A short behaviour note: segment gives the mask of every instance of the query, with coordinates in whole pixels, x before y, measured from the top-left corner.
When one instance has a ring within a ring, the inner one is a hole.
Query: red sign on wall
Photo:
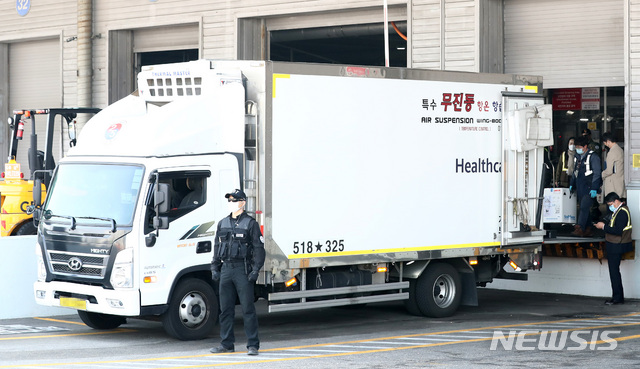
[[[560,89],[554,90],[552,103],[553,105],[553,110],[582,110],[582,88],[572,88],[570,89]]]

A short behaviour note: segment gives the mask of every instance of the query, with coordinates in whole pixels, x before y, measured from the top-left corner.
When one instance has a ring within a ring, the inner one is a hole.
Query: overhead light
[[[580,121],[583,122],[587,122],[590,120],[587,118],[581,118]]]
[[[569,110],[565,113],[568,115],[573,115],[574,113],[574,111],[570,110]]]
[[[397,47],[397,50],[406,50],[406,47]]]

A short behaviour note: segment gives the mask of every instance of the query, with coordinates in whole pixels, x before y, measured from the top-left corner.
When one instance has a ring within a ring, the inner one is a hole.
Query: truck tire
[[[122,324],[126,324],[126,318],[119,316],[97,313],[78,310],[78,314],[81,320],[88,326],[94,329],[105,330],[114,329],[118,327]]]
[[[409,314],[416,316],[423,316],[423,315],[419,308],[416,296],[416,287],[417,279],[409,279],[410,286],[408,290],[409,294],[409,298],[403,301],[406,309]]]
[[[29,235],[36,235],[37,233],[37,229],[34,224],[32,220],[29,220],[29,221],[23,224],[15,233],[16,236]]]
[[[452,265],[445,263],[430,263],[417,280],[415,290],[415,297],[418,306],[423,315],[436,318],[452,316],[460,305],[462,289],[461,288],[461,280],[458,272]]]
[[[215,324],[218,313],[218,302],[213,289],[210,284],[202,280],[194,278],[189,278],[179,282],[174,291],[170,300],[168,309],[162,316],[162,320],[163,326],[168,335],[180,340],[196,340],[206,338],[211,332]]]

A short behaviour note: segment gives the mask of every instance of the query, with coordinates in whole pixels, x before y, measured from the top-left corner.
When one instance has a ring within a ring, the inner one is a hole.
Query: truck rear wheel
[[[163,326],[168,335],[180,340],[194,340],[206,338],[211,332],[214,326],[218,313],[218,303],[211,285],[202,280],[193,278],[189,278],[180,282],[175,289],[171,298],[168,309],[162,317]]]
[[[458,272],[452,265],[445,263],[430,263],[417,280],[415,288],[415,297],[418,307],[423,315],[436,318],[443,317],[447,317],[453,315],[460,305],[462,289],[461,288],[461,280]]]
[[[78,310],[78,314],[81,320],[88,326],[94,329],[105,330],[114,329],[118,327],[122,324],[126,324],[126,318],[119,316],[97,313]]]

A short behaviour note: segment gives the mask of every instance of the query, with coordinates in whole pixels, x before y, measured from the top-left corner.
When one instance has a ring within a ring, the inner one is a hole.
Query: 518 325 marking
[[[341,252],[345,250],[344,240],[327,240],[322,242],[318,241],[317,242],[311,241],[298,241],[294,242],[293,247],[293,254],[303,254],[322,253]]]

